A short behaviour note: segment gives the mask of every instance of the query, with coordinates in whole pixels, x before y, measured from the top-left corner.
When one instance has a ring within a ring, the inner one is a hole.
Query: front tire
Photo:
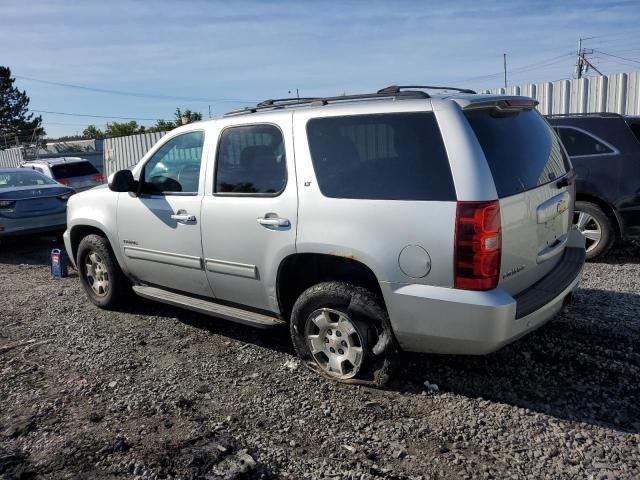
[[[314,371],[339,382],[374,384],[381,387],[388,381],[391,364],[390,358],[395,349],[386,311],[374,294],[363,288],[341,282],[324,282],[313,286],[303,292],[295,303],[291,315],[290,330],[295,351],[304,363]]]
[[[578,229],[585,237],[586,259],[593,259],[599,256],[605,255],[611,247],[615,239],[615,234],[612,223],[606,213],[597,205],[593,203],[581,201],[577,201],[575,205],[574,223]]]
[[[120,268],[113,252],[106,238],[94,233],[83,238],[79,245],[77,255],[77,264],[80,280],[91,302],[103,309],[114,309],[121,305],[127,295],[130,285]]]

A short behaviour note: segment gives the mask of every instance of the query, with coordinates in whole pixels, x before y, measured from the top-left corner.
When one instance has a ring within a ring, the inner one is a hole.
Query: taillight
[[[61,200],[66,201],[73,195],[77,192],[73,190],[58,196]]]
[[[57,179],[58,183],[63,184],[61,185],[69,186],[70,184],[69,180],[67,179]]]
[[[104,178],[102,174],[98,174],[92,179],[96,182],[103,182],[104,180]]]
[[[501,222],[499,204],[497,200],[490,202],[458,202],[456,218],[455,249],[455,277],[454,284],[455,288],[471,290],[488,290],[496,287],[499,280],[501,253]]]
[[[7,208],[12,207],[15,205],[16,201],[12,200],[0,200],[0,208]]]

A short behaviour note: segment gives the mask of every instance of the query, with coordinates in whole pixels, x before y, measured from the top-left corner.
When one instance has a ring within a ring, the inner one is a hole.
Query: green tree
[[[82,134],[82,137],[86,139],[104,139],[105,135],[103,131],[99,129],[94,125],[90,125],[86,128],[85,128]]]
[[[122,123],[114,122],[109,125],[105,132],[105,137],[109,138],[132,135],[141,133],[145,133],[146,130],[144,126],[138,125],[136,121],[128,121],[130,122]]]
[[[148,128],[146,132],[163,132],[171,130],[175,128],[176,128],[176,124],[170,121],[162,120],[157,120],[156,124],[153,126]]]
[[[40,116],[34,117],[34,115],[28,113],[28,106],[30,100],[25,91],[21,91],[13,85],[16,79],[11,76],[11,71],[9,67],[0,66],[0,137],[12,138],[16,135],[23,140],[45,135],[44,129],[40,125],[42,120]]]
[[[198,112],[194,112],[187,108],[183,113],[180,108],[177,108],[175,114],[176,121],[175,122],[175,126],[178,126],[202,120],[202,114]]]

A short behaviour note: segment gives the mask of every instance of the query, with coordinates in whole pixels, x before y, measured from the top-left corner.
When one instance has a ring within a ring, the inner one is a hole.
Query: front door
[[[222,127],[216,155],[214,178],[206,183],[213,193],[204,196],[202,208],[202,239],[206,274],[218,299],[241,304],[259,309],[278,312],[276,281],[278,266],[286,256],[295,253],[295,241],[297,218],[297,195],[292,145],[291,118],[279,115],[278,126],[271,124],[238,125]]]
[[[205,168],[202,163],[204,139],[204,131],[194,131],[174,136],[161,145],[145,164],[140,173],[140,194],[120,193],[117,220],[120,246],[129,272],[142,282],[199,295],[213,296],[203,269],[201,235],[201,211],[203,180]]]

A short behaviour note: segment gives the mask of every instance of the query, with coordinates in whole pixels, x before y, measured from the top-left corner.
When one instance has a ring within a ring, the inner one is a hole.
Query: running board
[[[133,287],[134,292],[141,297],[188,309],[196,312],[255,327],[264,328],[269,328],[284,324],[285,322],[278,318],[266,315],[197,298],[154,287],[137,285]]]

